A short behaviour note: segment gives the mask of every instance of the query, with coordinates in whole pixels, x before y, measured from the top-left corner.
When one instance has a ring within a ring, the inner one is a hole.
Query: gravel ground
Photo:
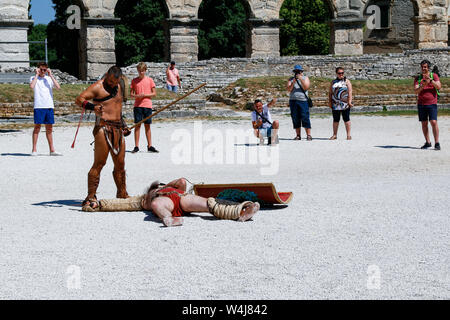
[[[227,138],[248,128],[248,121],[158,122],[153,125],[154,145],[161,153],[126,154],[128,192],[132,195],[141,194],[150,182],[157,179],[165,182],[183,176],[194,182],[216,183],[273,182],[278,190],[295,192],[289,207],[262,210],[249,222],[220,221],[205,212],[186,216],[182,227],[166,228],[149,212],[88,214],[80,211],[80,204],[86,193],[87,173],[93,160],[91,127],[81,127],[75,149],[70,149],[76,127],[55,127],[56,150],[64,153],[64,157],[49,157],[44,133],[39,136],[38,151],[43,156],[31,157],[31,128],[15,132],[0,131],[0,164],[3,171],[1,182],[0,237],[0,299],[450,299],[449,257],[450,155],[450,117],[439,118],[442,151],[418,149],[424,141],[417,117],[353,116],[353,140],[346,141],[342,122],[337,141],[328,141],[331,131],[331,118],[316,116],[312,120],[314,141],[292,141],[294,135],[289,118],[281,117],[280,143],[278,147],[257,147],[254,139],[227,143]],[[102,173],[98,194],[99,198],[113,198],[115,194],[110,158]],[[242,163],[230,158],[236,154],[247,156]],[[127,151],[133,148],[133,139],[131,135],[127,140]],[[198,142],[200,136],[207,140],[202,144]],[[141,149],[146,145],[141,135]]]

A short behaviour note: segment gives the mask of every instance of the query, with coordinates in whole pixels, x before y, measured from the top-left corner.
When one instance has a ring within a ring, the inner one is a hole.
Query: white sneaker
[[[35,151],[31,153],[30,156],[36,156],[39,154]]]
[[[62,154],[55,151],[56,152],[50,152],[50,156],[62,156]]]

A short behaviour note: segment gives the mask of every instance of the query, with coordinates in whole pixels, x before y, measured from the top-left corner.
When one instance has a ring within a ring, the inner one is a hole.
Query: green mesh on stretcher
[[[263,201],[259,199],[255,193],[251,191],[245,191],[234,189],[226,189],[219,193],[216,198],[224,200],[232,201],[241,203],[242,202],[247,201],[258,202],[263,205]]]

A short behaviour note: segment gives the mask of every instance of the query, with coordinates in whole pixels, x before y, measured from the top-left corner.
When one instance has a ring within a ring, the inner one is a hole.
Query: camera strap
[[[308,97],[308,96],[299,82],[297,78],[296,77],[296,81],[302,91],[306,97],[307,99]]]
[[[264,121],[262,122],[266,122],[270,124],[271,125],[273,124],[261,114],[255,109],[256,110],[254,110],[257,115]]]

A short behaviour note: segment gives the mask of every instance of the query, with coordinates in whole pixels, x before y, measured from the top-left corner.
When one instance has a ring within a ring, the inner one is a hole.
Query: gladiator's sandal
[[[113,175],[114,179],[117,189],[116,198],[128,198],[129,196],[126,190],[126,177],[125,170],[121,170],[123,171],[113,171]]]
[[[259,203],[254,203],[250,201],[247,201],[240,203],[209,197],[207,200],[207,205],[210,213],[220,219],[233,220],[244,221],[250,219],[259,209]]]

